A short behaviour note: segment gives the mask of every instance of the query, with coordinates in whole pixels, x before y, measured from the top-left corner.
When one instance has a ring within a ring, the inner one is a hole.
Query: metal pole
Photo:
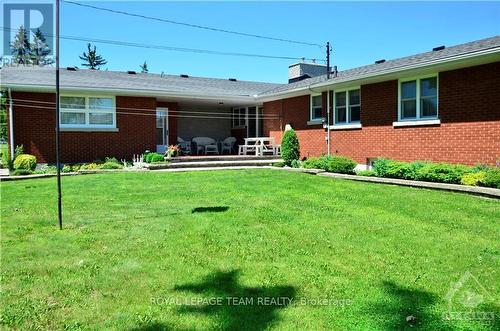
[[[59,36],[60,28],[60,0],[56,0],[56,66],[56,156],[57,178],[58,202],[58,215],[59,227],[62,231],[62,199],[61,189],[60,148],[60,76],[59,78],[60,70],[60,40]]]
[[[330,129],[330,101],[330,91],[328,88],[327,93],[327,149],[328,147],[327,155],[330,156],[331,152],[330,153],[331,147],[331,143],[330,138],[331,140]]]
[[[327,73],[327,79],[330,79],[330,48],[330,44],[331,43],[327,42],[326,47],[326,53]]]

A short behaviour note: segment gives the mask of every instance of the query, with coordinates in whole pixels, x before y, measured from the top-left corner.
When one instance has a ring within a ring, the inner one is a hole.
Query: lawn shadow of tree
[[[235,330],[239,329],[252,330],[261,330],[265,329],[273,322],[279,320],[278,311],[287,307],[294,300],[296,293],[296,289],[291,286],[253,287],[246,287],[238,284],[238,270],[224,272],[220,271],[209,275],[200,283],[188,284],[174,287],[176,291],[189,292],[201,295],[205,298],[222,298],[220,304],[188,305],[183,305],[178,309],[179,313],[188,313],[208,315],[217,318],[217,329],[226,330]],[[264,300],[276,300],[275,304],[264,304]],[[228,300],[228,298],[234,298],[239,304]]]
[[[227,206],[212,206],[210,207],[197,207],[192,209],[191,213],[197,213],[216,212],[225,212],[230,208]]]
[[[404,286],[401,286],[391,281],[384,281],[383,286],[384,291],[387,295],[387,300],[376,302],[372,307],[370,312],[382,329],[399,330],[419,329],[422,330],[454,330],[453,321],[448,321],[444,318],[446,314],[437,310],[435,306],[441,298],[432,293]],[[485,323],[483,327],[494,329],[499,322],[496,320],[491,324]],[[488,306],[489,309],[494,309],[497,317],[498,310],[494,307]]]

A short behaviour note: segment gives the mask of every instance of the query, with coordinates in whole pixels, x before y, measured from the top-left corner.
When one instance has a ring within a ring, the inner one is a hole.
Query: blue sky
[[[322,2],[148,2],[138,1],[116,2],[94,1],[89,3],[94,5],[180,21],[251,33],[322,43],[329,41],[333,44],[333,62],[340,70],[372,63],[378,59],[390,59],[426,51],[438,45],[452,45],[500,34],[500,2]],[[297,45],[207,31],[108,13],[80,7],[63,2],[61,34],[153,44],[226,51],[324,59],[324,50],[318,47]],[[139,70],[139,65],[146,60],[151,72],[181,74],[226,78],[233,77],[243,80],[282,82],[287,80],[287,67],[293,61],[209,55],[134,48],[97,44],[98,51],[108,60],[107,69],[112,70]],[[61,48],[62,66],[81,65],[78,57],[86,47],[85,42],[63,41]]]

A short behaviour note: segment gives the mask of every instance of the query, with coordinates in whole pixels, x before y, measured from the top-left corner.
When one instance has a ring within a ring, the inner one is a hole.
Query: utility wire
[[[183,118],[209,119],[227,119],[229,120],[234,118],[231,116],[211,116],[189,115],[181,115],[169,114],[168,117]],[[13,104],[14,106],[32,108],[38,109],[46,111],[55,111],[55,107],[34,105],[18,103],[14,102]],[[156,117],[156,114],[151,113],[131,112],[123,111],[116,109],[116,114],[126,115],[141,116],[152,116]],[[279,119],[278,116],[268,118],[259,116],[259,118],[266,119]],[[252,116],[250,119],[255,119],[257,118]],[[77,111],[72,111],[73,113],[77,113]],[[100,113],[98,110],[96,113]]]
[[[121,46],[152,49],[182,52],[216,55],[247,57],[265,58],[269,59],[292,60],[325,61],[311,58],[283,56],[260,54],[229,52],[224,52],[204,49],[188,48],[169,46],[138,43],[105,39],[100,39],[76,36],[65,36],[63,35],[59,38],[67,40],[80,41]],[[10,31],[14,30],[18,30],[6,27],[0,27],[0,29]],[[52,35],[46,34],[45,37],[55,37]]]
[[[70,4],[94,9],[103,11],[135,17],[157,21],[172,24],[207,30],[212,31],[226,33],[230,34],[243,36],[270,40],[290,43],[311,46],[315,46],[323,48],[325,46],[316,43],[273,37],[229,30],[207,26],[196,24],[181,22],[168,19],[161,18],[149,16],[117,10],[86,4],[65,0],[61,0],[64,2]]]

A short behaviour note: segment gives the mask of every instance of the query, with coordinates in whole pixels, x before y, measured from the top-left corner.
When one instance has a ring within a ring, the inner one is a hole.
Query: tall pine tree
[[[31,49],[25,27],[21,25],[18,31],[15,36],[14,40],[11,44],[11,51],[15,61],[18,64],[31,64]]]
[[[33,42],[31,44],[31,58],[34,65],[49,65],[54,63],[53,59],[49,57],[51,51],[47,44],[46,39],[40,29],[37,29],[34,34],[33,38]]]
[[[87,46],[88,48],[88,53],[83,53],[79,58],[84,61],[86,61],[81,65],[87,67],[90,69],[95,70],[99,70],[101,66],[102,66],[108,63],[107,62],[102,56],[97,54],[95,45],[93,48],[89,42]]]
[[[148,71],[148,67],[146,61],[144,61],[144,62],[141,66],[140,64],[141,72],[142,73],[148,73],[149,69]]]

